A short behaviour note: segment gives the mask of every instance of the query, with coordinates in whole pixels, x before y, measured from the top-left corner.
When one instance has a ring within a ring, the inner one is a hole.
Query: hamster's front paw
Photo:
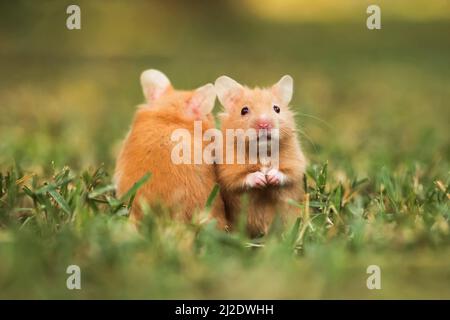
[[[261,188],[265,187],[267,183],[265,174],[259,171],[248,174],[246,177],[244,183],[245,186],[251,188]]]
[[[286,180],[286,176],[283,173],[276,169],[272,168],[267,172],[266,177],[267,184],[270,185],[279,186],[284,184]]]

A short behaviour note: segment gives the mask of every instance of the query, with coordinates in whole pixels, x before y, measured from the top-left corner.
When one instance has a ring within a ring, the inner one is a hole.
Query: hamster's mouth
[[[270,142],[271,140],[271,136],[269,135],[265,135],[263,136],[259,136],[257,137],[257,141],[258,143],[265,142]]]
[[[271,140],[272,138],[272,134],[270,130],[269,131],[264,129],[260,130],[259,129],[257,139],[260,140],[262,139],[267,140]]]

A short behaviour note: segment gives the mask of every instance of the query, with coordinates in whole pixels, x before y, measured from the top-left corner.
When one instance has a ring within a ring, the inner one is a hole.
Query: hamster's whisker
[[[314,116],[313,115],[300,112],[296,112],[295,114],[301,116],[307,117],[315,120],[319,122],[320,122],[326,126],[330,129],[332,129],[332,126],[326,121],[318,117]]]
[[[318,150],[316,146],[312,140],[309,136],[309,135],[306,134],[306,132],[298,128],[297,128],[296,132],[297,130],[313,147],[316,153],[317,151],[318,153]]]
[[[295,118],[300,117],[307,117],[315,120],[325,125],[329,128],[332,129],[332,126],[326,121],[318,117],[311,114],[306,113],[302,112],[299,111],[298,108],[296,109],[293,108],[296,108],[295,106],[290,106],[292,107],[291,112],[292,112]]]

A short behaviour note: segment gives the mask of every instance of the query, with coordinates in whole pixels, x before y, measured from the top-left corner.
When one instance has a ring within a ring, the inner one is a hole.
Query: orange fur
[[[226,129],[243,129],[254,128],[262,113],[271,120],[275,128],[280,129],[279,148],[279,171],[285,175],[286,180],[280,185],[268,185],[261,188],[248,187],[245,182],[248,175],[257,171],[267,172],[266,166],[259,162],[255,164],[218,164],[218,177],[226,209],[226,214],[231,228],[235,227],[240,213],[244,211],[247,215],[247,228],[250,235],[256,236],[267,232],[277,212],[285,222],[296,215],[297,209],[287,203],[288,199],[301,201],[303,197],[302,180],[306,165],[306,161],[297,138],[293,113],[288,108],[288,103],[284,103],[275,87],[267,89],[240,87],[235,91],[223,95],[221,100],[219,93],[219,99],[225,107],[225,112],[220,115],[221,121],[221,129],[224,135]],[[249,113],[243,116],[240,111],[245,105],[250,109]],[[281,108],[281,113],[275,113],[273,109],[274,103]],[[243,207],[243,198],[245,194],[247,199],[246,208]]]
[[[135,115],[130,131],[126,137],[116,163],[115,176],[118,196],[122,195],[138,180],[147,172],[153,173],[151,179],[138,190],[132,207],[131,218],[138,221],[143,217],[140,203],[143,199],[154,209],[160,206],[166,207],[174,218],[178,218],[184,221],[190,220],[194,212],[203,208],[216,180],[215,166],[206,164],[174,164],[171,159],[171,151],[176,142],[172,142],[170,138],[173,131],[182,128],[187,129],[193,138],[194,120],[202,120],[203,131],[214,127],[212,114],[202,115],[197,108],[190,106],[194,95],[194,91],[177,91],[170,86],[150,104],[140,106]],[[223,203],[220,197],[217,197],[214,211],[218,216],[219,223],[223,228],[224,222],[220,215],[223,214]],[[153,94],[147,96],[150,100],[155,98]],[[192,154],[194,150],[194,144],[192,143]]]

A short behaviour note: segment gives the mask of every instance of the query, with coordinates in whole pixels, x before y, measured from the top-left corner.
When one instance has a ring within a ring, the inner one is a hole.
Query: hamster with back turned
[[[281,78],[278,83],[269,88],[262,89],[258,88],[253,89],[243,86],[227,76],[221,76],[215,82],[215,87],[218,98],[225,110],[220,116],[223,137],[227,136],[226,131],[230,129],[234,130],[241,129],[245,130],[252,129],[258,133],[256,142],[261,149],[261,143],[273,144],[275,138],[278,145],[277,163],[259,158],[256,163],[237,163],[235,157],[233,163],[224,162],[218,165],[218,179],[225,204],[226,216],[231,229],[236,226],[240,212],[245,210],[248,232],[252,237],[266,234],[276,214],[280,214],[283,221],[289,221],[299,210],[288,203],[289,198],[301,202],[304,195],[302,182],[307,162],[301,148],[297,135],[294,115],[289,106],[293,92],[293,79],[287,75]],[[245,209],[242,203],[244,194],[247,199]],[[236,142],[234,138],[231,142],[236,147]]]
[[[207,84],[193,91],[174,90],[168,78],[161,72],[156,70],[147,70],[142,73],[141,82],[146,102],[137,109],[131,128],[124,141],[117,160],[114,177],[117,193],[120,197],[126,192],[143,176],[148,172],[152,174],[151,179],[138,190],[135,197],[130,215],[134,221],[139,221],[143,214],[140,203],[143,199],[153,208],[163,207],[168,209],[172,216],[180,218],[185,221],[189,221],[196,210],[202,210],[216,182],[216,170],[213,164],[175,163],[172,158],[172,152],[177,142],[172,140],[172,133],[179,129],[186,129],[193,138],[194,121],[201,121],[202,131],[214,127],[214,119],[211,113],[214,106],[216,96],[213,84]],[[221,197],[216,197],[213,212],[220,214],[223,210],[223,203]],[[192,153],[196,152],[195,148],[203,148],[202,144],[196,144],[192,140],[191,147]],[[217,219],[220,225],[223,219],[218,215]]]

